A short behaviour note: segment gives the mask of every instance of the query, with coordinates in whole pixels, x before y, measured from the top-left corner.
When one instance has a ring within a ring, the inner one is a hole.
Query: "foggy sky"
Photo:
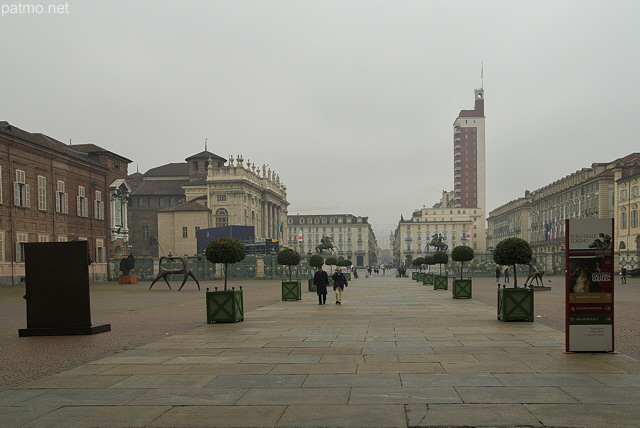
[[[485,87],[487,198],[488,211],[596,162],[607,162],[639,150],[635,128],[636,106],[640,98],[638,75],[640,60],[640,1],[348,1],[159,1],[68,2],[67,14],[6,14],[0,18],[0,119],[30,132],[41,132],[67,143],[93,143],[132,160],[128,171],[145,173],[150,168],[184,159],[207,148],[222,157],[239,154],[258,165],[268,164],[287,186],[291,215],[306,207],[309,214],[346,213],[369,217],[381,245],[385,246],[401,215],[408,219],[414,209],[438,203],[442,190],[453,190],[453,123],[461,109],[473,109],[475,87]],[[0,6],[16,4],[1,0]]]

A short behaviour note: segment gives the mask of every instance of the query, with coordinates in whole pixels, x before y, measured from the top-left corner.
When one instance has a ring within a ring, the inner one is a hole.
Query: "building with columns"
[[[151,169],[145,174],[131,175],[130,180],[135,185],[130,203],[131,245],[135,255],[156,257],[166,255],[170,249],[176,254],[195,255],[196,243],[196,230],[201,229],[233,225],[254,226],[256,240],[276,239],[281,240],[286,236],[287,200],[286,188],[278,175],[264,165],[260,167],[239,155],[236,159],[230,155],[228,165],[225,159],[206,150],[187,158],[185,163],[174,163]],[[163,225],[170,225],[161,230],[159,219]],[[204,210],[193,204],[198,203]]]

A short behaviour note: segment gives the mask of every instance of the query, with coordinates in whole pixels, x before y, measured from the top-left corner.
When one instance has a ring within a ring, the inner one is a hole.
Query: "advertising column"
[[[565,237],[566,259],[566,352],[612,352],[614,348],[614,292],[613,219],[566,219],[566,233]]]

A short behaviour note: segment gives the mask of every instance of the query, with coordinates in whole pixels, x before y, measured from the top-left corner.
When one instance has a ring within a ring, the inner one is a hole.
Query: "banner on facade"
[[[565,302],[566,314],[566,352],[612,352],[614,348],[614,288],[613,219],[566,219],[565,245],[566,269],[565,279],[566,285],[566,298]]]

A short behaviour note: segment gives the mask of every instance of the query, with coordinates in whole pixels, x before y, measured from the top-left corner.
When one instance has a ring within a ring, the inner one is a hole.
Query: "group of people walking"
[[[504,278],[505,282],[509,282],[509,269],[510,268],[506,267],[503,274],[501,270],[497,265],[495,272],[496,276],[496,281],[499,282],[500,280],[501,275],[504,274]]]
[[[329,281],[328,274],[320,267],[314,275],[313,281],[318,295],[319,305],[326,304],[327,288]],[[335,292],[336,300],[335,305],[341,305],[342,293],[344,289],[348,284],[346,277],[339,267],[337,267],[332,277],[334,283],[333,288]]]

